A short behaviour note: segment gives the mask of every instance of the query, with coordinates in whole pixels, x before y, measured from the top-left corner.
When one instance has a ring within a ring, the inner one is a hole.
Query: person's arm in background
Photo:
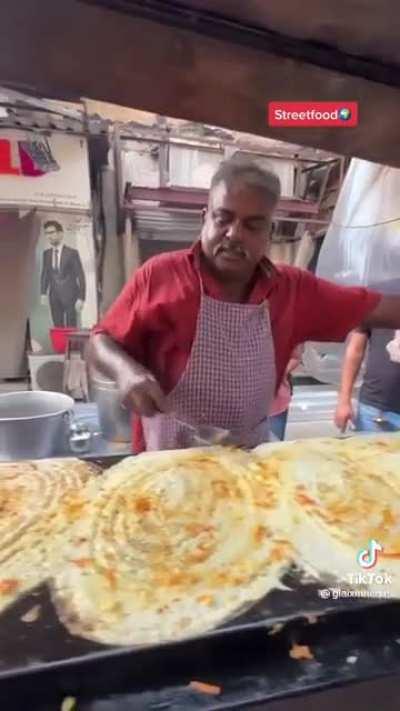
[[[293,384],[291,375],[295,369],[299,366],[302,361],[302,356],[304,349],[304,345],[299,345],[293,351],[289,361],[286,368],[283,382],[283,386],[289,387],[291,397],[293,394]]]
[[[364,358],[368,343],[368,331],[359,330],[353,332],[350,336],[346,349],[342,367],[341,382],[338,396],[338,400],[334,418],[335,424],[341,432],[345,431],[349,421],[354,421],[354,415],[351,402],[354,385],[357,379]]]
[[[293,391],[291,374],[298,366],[301,363],[304,346],[300,345],[295,348],[292,353],[286,368],[284,376],[282,381],[271,405],[270,414],[273,417],[285,412],[288,409]]]
[[[302,357],[304,349],[303,345],[296,347],[293,352],[291,356],[288,364],[286,370],[286,374],[289,375],[299,366],[302,361]]]

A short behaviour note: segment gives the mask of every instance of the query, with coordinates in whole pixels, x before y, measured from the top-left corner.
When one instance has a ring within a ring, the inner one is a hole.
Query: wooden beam
[[[192,30],[175,28],[72,0],[18,0],[3,0],[0,4],[0,84],[49,97],[74,100],[87,97],[199,122],[209,123],[236,130],[275,138],[293,143],[318,147],[338,154],[351,155],[400,167],[400,142],[398,138],[398,118],[400,114],[400,91],[391,87],[274,55],[268,52],[201,35]],[[268,100],[282,101],[295,100],[360,101],[360,124],[358,128],[321,129],[271,129],[266,123],[266,104]]]

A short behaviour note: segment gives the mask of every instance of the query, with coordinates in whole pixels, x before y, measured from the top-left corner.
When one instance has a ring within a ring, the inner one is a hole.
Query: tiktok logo
[[[378,551],[383,552],[383,548],[376,540],[372,539],[368,542],[368,547],[359,551],[357,555],[357,561],[360,566],[365,569],[369,569],[374,567],[376,565],[378,557]]]

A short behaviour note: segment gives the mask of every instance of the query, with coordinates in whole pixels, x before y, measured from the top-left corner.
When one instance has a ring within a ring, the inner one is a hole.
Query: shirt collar
[[[268,297],[275,283],[279,273],[273,263],[265,256],[257,267],[253,286],[247,303],[260,303]],[[202,275],[204,288],[207,294],[216,298],[221,298],[222,293],[222,289],[220,284],[209,272],[205,273],[202,270]],[[192,246],[190,250],[190,254],[196,269],[200,273],[200,265],[201,243],[198,239]]]

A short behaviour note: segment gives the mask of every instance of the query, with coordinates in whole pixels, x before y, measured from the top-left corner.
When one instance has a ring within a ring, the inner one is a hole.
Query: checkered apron
[[[251,448],[269,439],[269,411],[274,396],[276,379],[275,358],[269,311],[267,301],[259,305],[242,304],[219,301],[205,295],[202,288],[200,307],[194,341],[186,367],[178,383],[168,396],[169,414],[160,414],[150,418],[142,418],[146,450],[164,450],[193,446],[193,431],[176,421],[173,415],[183,422],[193,425],[209,425],[230,430],[232,434],[230,441],[242,447]]]

